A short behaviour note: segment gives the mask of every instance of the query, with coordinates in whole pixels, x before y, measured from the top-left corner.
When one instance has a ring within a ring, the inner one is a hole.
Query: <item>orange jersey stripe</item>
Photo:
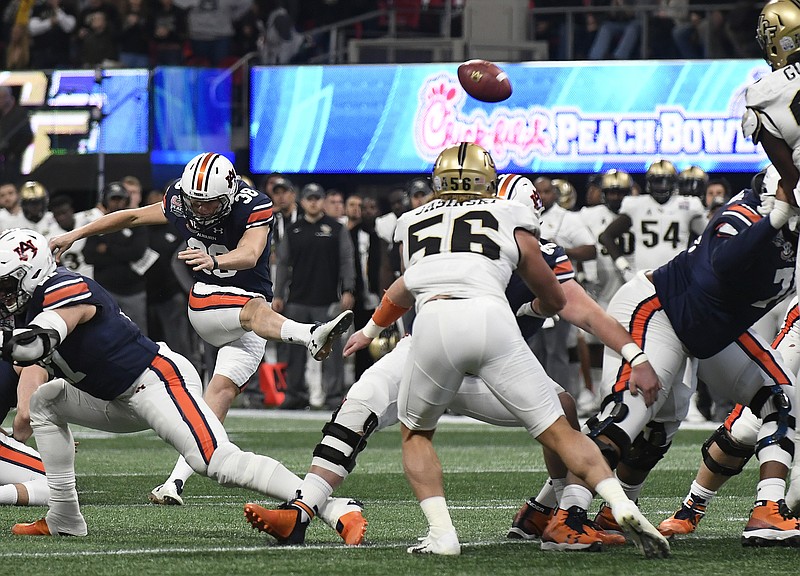
[[[558,263],[553,270],[556,276],[564,274],[573,273],[574,271],[570,261],[566,259],[566,261]]]
[[[724,426],[727,431],[730,432],[735,422],[740,418],[742,414],[744,409],[744,405],[740,404],[736,404],[733,409],[724,422]]]
[[[14,465],[22,467],[41,474],[45,474],[43,463],[40,459],[24,452],[12,448],[3,444],[0,444],[0,460],[8,462]]]
[[[206,295],[199,295],[193,292],[189,295],[189,307],[193,310],[199,311],[204,310],[222,308],[242,307],[253,297],[247,296],[243,296],[231,294],[223,294],[217,293]]]
[[[738,213],[744,216],[752,223],[754,223],[761,219],[761,216],[745,207],[741,205],[733,205],[725,210],[726,212],[731,211]]]
[[[657,296],[652,297],[640,303],[635,311],[630,324],[629,330],[634,341],[640,348],[644,349],[644,342],[647,326],[653,315],[662,308],[659,300]],[[613,393],[620,393],[627,389],[632,370],[630,365],[627,361],[623,361],[615,383],[613,387]]]
[[[270,219],[273,215],[273,211],[271,207],[266,209],[258,210],[251,213],[248,219],[247,224],[251,224],[255,222],[264,221]]]
[[[775,360],[768,350],[765,350],[754,337],[748,332],[746,332],[737,339],[737,343],[743,351],[759,365],[776,384],[781,385],[791,385],[791,381],[781,366]]]
[[[800,308],[796,304],[788,313],[782,326],[780,331],[776,336],[771,345],[773,348],[777,348],[781,342],[788,334],[800,317]]]
[[[204,416],[197,405],[194,399],[188,391],[182,377],[170,360],[157,354],[150,367],[157,372],[164,383],[169,394],[183,419],[188,425],[195,439],[204,461],[208,464],[217,446],[216,440]]]
[[[88,285],[84,282],[80,282],[68,285],[45,294],[42,305],[44,309],[52,305],[57,302],[82,293],[86,293],[90,292]]]

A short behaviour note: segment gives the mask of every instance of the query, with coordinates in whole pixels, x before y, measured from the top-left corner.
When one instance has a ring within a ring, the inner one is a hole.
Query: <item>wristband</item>
[[[635,356],[630,362],[631,367],[635,367],[645,362],[649,362],[648,358],[644,352],[641,352]]]
[[[631,266],[628,260],[624,256],[620,256],[613,262],[619,271],[630,270]]]
[[[635,342],[630,342],[624,345],[623,345],[620,351],[621,355],[627,362],[632,363],[634,359],[640,354],[644,354],[642,350]]]
[[[377,325],[387,327],[404,315],[410,308],[397,305],[390,299],[387,293],[384,293],[381,302],[373,314],[372,317]]]
[[[219,269],[219,265],[217,260],[215,256],[214,255],[210,255],[211,259],[212,259],[213,265],[212,270],[216,270]]]
[[[373,339],[379,336],[380,334],[385,328],[380,326],[371,318],[366,325],[361,330],[364,335],[369,338]]]

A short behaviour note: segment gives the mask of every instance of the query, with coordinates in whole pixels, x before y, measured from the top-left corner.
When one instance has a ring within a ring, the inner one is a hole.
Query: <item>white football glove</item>
[[[528,316],[545,319],[545,323],[543,324],[543,328],[549,328],[554,326],[556,321],[560,319],[557,314],[550,317],[538,314],[534,311],[532,306],[532,302],[526,302],[517,310],[516,315],[517,317]]]

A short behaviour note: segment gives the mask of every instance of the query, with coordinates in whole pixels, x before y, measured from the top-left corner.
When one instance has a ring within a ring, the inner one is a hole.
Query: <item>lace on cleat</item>
[[[183,500],[181,496],[183,489],[183,480],[174,480],[176,481],[167,482],[153,489],[148,495],[148,499],[151,503],[159,505],[183,505]]]
[[[353,311],[347,310],[338,315],[337,317],[327,323],[314,325],[311,329],[311,337],[308,343],[307,348],[311,353],[315,360],[321,361],[327,358],[331,351],[332,346],[335,339],[345,333],[349,328],[353,320]]]
[[[598,528],[606,532],[611,533],[622,534],[623,530],[615,519],[611,509],[604,501],[594,519],[594,522]]]
[[[596,530],[589,526],[585,509],[573,505],[568,510],[558,509],[549,522],[541,537],[541,549],[545,550],[598,552],[603,550],[603,543]]]
[[[642,514],[634,502],[628,501],[619,504],[612,509],[615,519],[636,546],[648,559],[669,557],[670,547],[668,542]]]
[[[544,531],[554,512],[553,508],[545,506],[532,498],[525,502],[513,518],[512,525],[507,534],[507,538],[512,539],[533,540],[541,538]]]
[[[299,545],[304,544],[305,532],[311,520],[302,521],[302,513],[306,512],[310,519],[315,515],[314,511],[301,501],[296,499],[281,505],[275,510],[268,509],[253,503],[246,504],[244,508],[245,517],[252,527],[273,537],[282,545]]]
[[[432,538],[429,534],[420,539],[419,543],[413,546],[407,548],[407,552],[413,554],[424,554],[447,555],[449,556],[460,555],[461,549],[457,534],[454,529],[436,538]]]
[[[800,547],[800,520],[792,516],[790,511],[783,500],[777,501],[760,500],[756,502],[741,538],[742,545],[748,547],[772,547],[776,546],[789,547]]]
[[[686,535],[694,532],[705,514],[706,507],[695,503],[689,498],[672,516],[662,521],[657,528],[660,533],[666,537],[670,537],[676,535]]]

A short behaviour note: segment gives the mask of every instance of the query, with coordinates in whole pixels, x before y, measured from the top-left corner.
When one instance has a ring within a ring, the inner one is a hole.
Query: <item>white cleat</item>
[[[455,529],[435,539],[431,538],[430,533],[421,539],[418,544],[407,548],[407,552],[413,554],[431,554],[453,556],[461,554],[461,548]]]
[[[331,351],[332,346],[335,339],[345,333],[351,325],[353,320],[353,312],[349,310],[343,312],[335,318],[326,323],[314,326],[311,330],[311,337],[307,345],[307,348],[315,360],[321,361],[327,358]]]
[[[629,538],[633,541],[636,546],[648,559],[657,558],[667,558],[670,553],[670,547],[666,538],[658,532],[656,528],[644,517],[634,502],[629,500],[612,507],[613,516]]]
[[[180,480],[172,482],[167,482],[153,489],[148,496],[148,500],[152,503],[159,505],[183,505],[183,500],[181,496],[182,490],[182,482]],[[180,482],[181,486],[176,485]]]

